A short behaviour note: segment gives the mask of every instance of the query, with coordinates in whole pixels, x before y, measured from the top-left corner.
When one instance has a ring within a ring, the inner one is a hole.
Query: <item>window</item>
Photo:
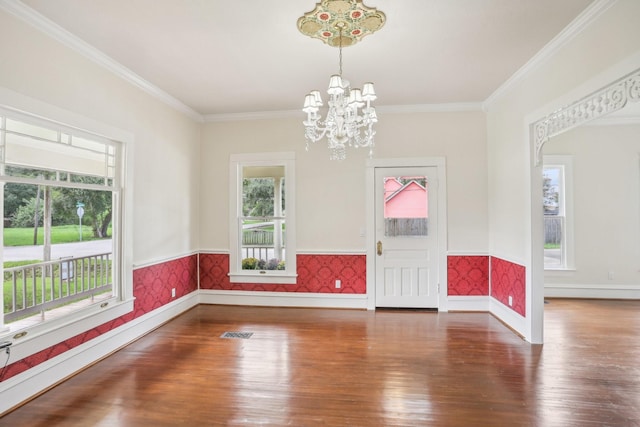
[[[384,176],[384,211],[385,237],[419,237],[428,235],[428,199],[427,176],[400,176],[394,177]]]
[[[2,203],[4,214],[3,235],[3,310],[1,324],[13,331],[23,329],[43,332],[82,319],[87,326],[91,325],[86,316],[101,313],[92,321],[99,324],[130,311],[132,291],[124,279],[121,245],[123,166],[123,143],[96,134],[8,108],[0,108],[0,187],[3,193]],[[9,263],[5,262],[12,252],[10,245],[24,246],[38,244],[36,250]],[[97,244],[86,252],[77,245],[95,239]],[[62,254],[60,243],[64,243],[68,250]]]
[[[544,156],[543,179],[544,238],[544,261],[545,269],[570,269],[573,265],[573,231],[572,192],[572,160],[571,156],[554,155],[556,156]]]
[[[257,283],[296,283],[295,214],[295,198],[294,163],[295,157],[293,153],[255,154],[232,155],[230,167],[230,247],[230,277],[232,282]]]

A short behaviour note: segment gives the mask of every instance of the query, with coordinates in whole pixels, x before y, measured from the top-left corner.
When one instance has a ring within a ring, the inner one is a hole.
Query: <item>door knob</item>
[[[382,243],[383,242],[379,241],[377,243],[377,254],[378,256],[382,255]]]

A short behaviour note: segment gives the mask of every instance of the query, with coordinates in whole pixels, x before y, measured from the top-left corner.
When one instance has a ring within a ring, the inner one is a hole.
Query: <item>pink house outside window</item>
[[[412,180],[403,185],[397,178],[387,178],[384,183],[385,193],[384,218],[428,218],[428,206],[427,189],[414,180]]]

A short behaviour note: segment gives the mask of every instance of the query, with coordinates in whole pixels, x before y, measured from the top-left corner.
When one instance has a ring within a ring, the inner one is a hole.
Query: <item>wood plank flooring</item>
[[[640,301],[552,300],[545,307],[545,346],[528,344],[487,313],[444,313],[384,310],[374,311],[241,307],[200,305],[0,419],[3,426],[342,426],[639,426],[640,418]],[[253,332],[249,339],[219,338],[225,332]]]

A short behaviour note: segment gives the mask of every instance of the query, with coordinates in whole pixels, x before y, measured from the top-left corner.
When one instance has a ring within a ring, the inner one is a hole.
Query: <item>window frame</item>
[[[11,327],[11,324],[4,324],[4,316],[0,312],[0,340],[11,340],[14,344],[12,352],[18,359],[42,350],[54,343],[58,343],[129,313],[134,310],[132,246],[133,239],[132,224],[132,210],[127,208],[133,203],[133,174],[131,156],[133,137],[130,133],[96,121],[23,96],[9,97],[13,105],[3,104],[0,98],[0,116],[34,124],[72,132],[83,137],[93,137],[98,141],[108,141],[116,147],[116,172],[113,186],[108,189],[112,192],[112,230],[119,230],[112,235],[112,279],[114,287],[114,295],[98,304],[92,304],[65,315],[26,327]],[[4,260],[2,236],[0,234],[0,259]],[[2,177],[0,183],[3,188],[8,180]],[[45,185],[58,185],[54,180]],[[3,208],[4,200],[1,200],[0,207]],[[0,303],[4,297],[0,295]],[[0,264],[0,270],[4,270]]]
[[[228,275],[232,283],[296,284],[297,279],[296,252],[295,189],[295,152],[274,152],[267,153],[231,154],[230,159],[229,176],[229,240],[230,246],[229,269]],[[242,245],[242,212],[243,168],[252,166],[267,167],[284,167],[284,197],[286,201],[286,231],[284,239],[285,255],[285,270],[243,270],[241,253]]]
[[[559,206],[558,216],[564,217],[564,223],[561,244],[561,266],[548,266],[545,262],[544,267],[544,271],[573,271],[575,267],[574,221],[573,196],[573,155],[544,155],[542,168],[543,176],[545,168],[559,168],[562,172],[562,176],[560,177]]]

